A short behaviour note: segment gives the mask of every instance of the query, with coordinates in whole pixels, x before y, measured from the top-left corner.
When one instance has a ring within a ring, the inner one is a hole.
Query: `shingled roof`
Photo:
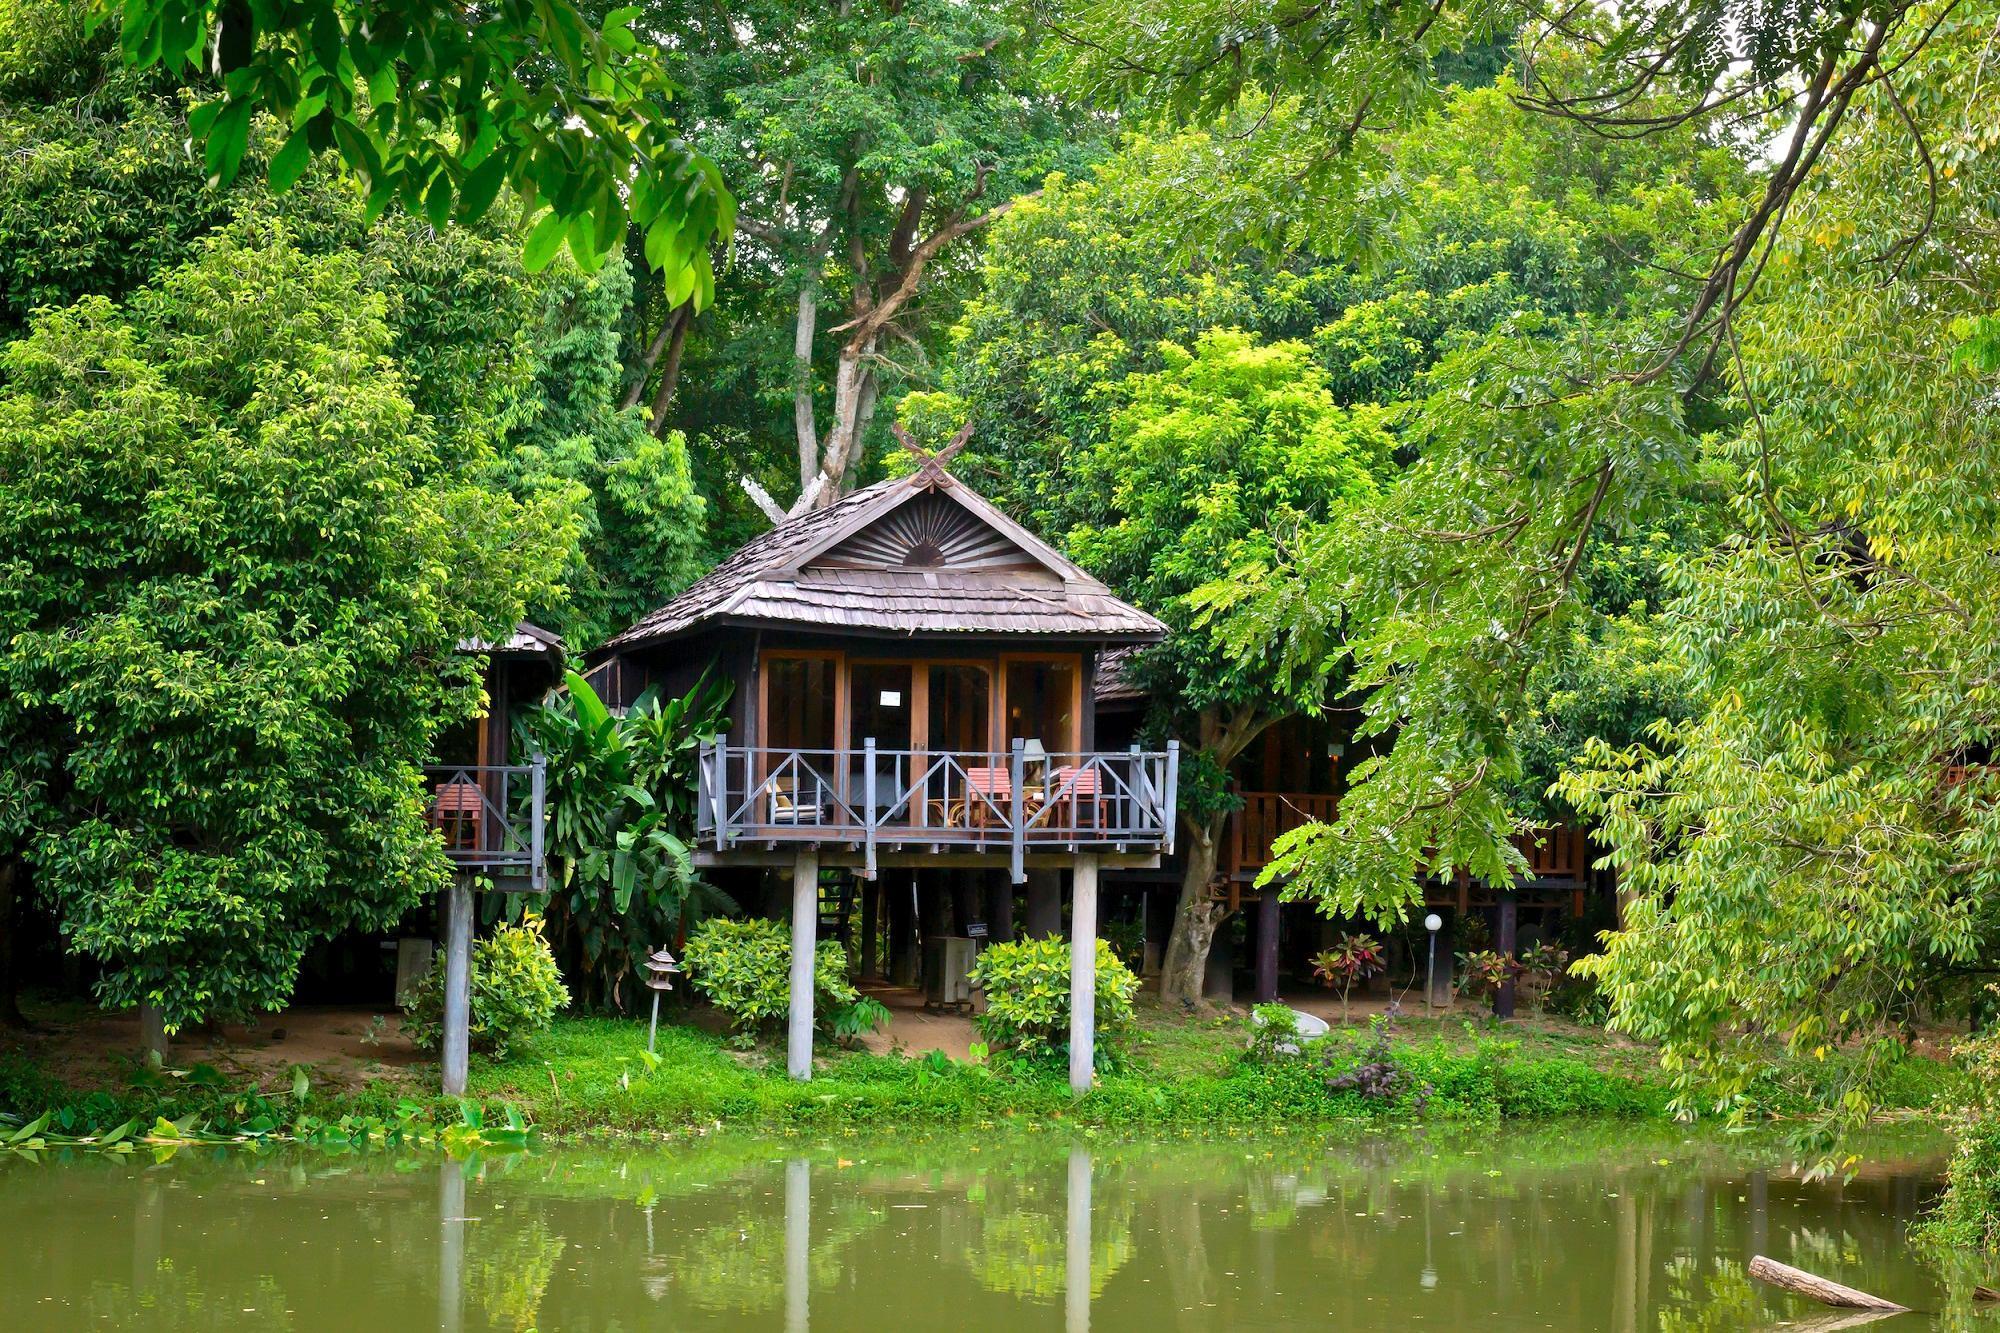
[[[797,516],[740,548],[687,590],[609,641],[612,650],[671,639],[713,625],[783,625],[791,628],[914,634],[1017,634],[1087,638],[1105,642],[1143,643],[1160,639],[1166,628],[1152,616],[1118,599],[1108,588],[940,468],[929,467],[910,476],[877,483],[822,509]]]

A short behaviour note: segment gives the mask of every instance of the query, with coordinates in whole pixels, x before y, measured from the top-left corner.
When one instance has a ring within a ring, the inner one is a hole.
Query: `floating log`
[[[1750,1277],[1832,1307],[1890,1313],[1907,1311],[1907,1307],[1831,1281],[1760,1255],[1752,1258],[1748,1271]]]
[[[1976,1302],[2000,1302],[2000,1291],[1983,1285],[1975,1285],[1973,1289],[1973,1297]]]

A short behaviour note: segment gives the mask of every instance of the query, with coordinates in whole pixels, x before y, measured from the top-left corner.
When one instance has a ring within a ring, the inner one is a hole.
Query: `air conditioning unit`
[[[977,957],[977,942],[970,937],[950,936],[932,936],[926,939],[923,963],[926,1008],[936,1010],[969,1008],[973,999],[970,972]]]

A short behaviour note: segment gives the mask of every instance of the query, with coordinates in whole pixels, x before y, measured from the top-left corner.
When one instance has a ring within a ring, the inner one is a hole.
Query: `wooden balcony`
[[[446,856],[460,872],[486,876],[499,891],[542,892],[546,890],[544,835],[546,785],[545,761],[538,755],[530,765],[471,765],[431,767],[423,770],[431,786],[430,821],[444,843]]]
[[[1172,853],[1174,837],[1178,750],[1032,754],[1019,741],[1008,751],[942,752],[878,749],[871,744],[845,750],[738,747],[721,741],[701,746],[697,842],[710,861],[756,846],[849,846],[860,853],[863,872],[872,878],[882,853],[910,851],[1004,857],[1018,883],[1028,856],[1054,852],[1154,856]]]
[[[1223,875],[1232,880],[1252,880],[1272,859],[1272,846],[1280,836],[1313,821],[1331,823],[1337,816],[1338,797],[1324,794],[1250,791],[1241,793],[1243,806],[1231,815],[1225,829],[1220,864]],[[1513,842],[1529,865],[1520,887],[1541,890],[1578,890],[1588,882],[1592,857],[1585,829],[1569,826],[1553,826],[1517,834]]]

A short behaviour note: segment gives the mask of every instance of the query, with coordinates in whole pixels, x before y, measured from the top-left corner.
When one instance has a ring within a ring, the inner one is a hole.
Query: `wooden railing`
[[[1243,806],[1229,817],[1224,834],[1221,869],[1231,879],[1263,869],[1272,859],[1272,846],[1280,836],[1313,821],[1331,823],[1337,816],[1338,798],[1333,795],[1277,792],[1242,792]],[[1516,835],[1514,843],[1528,863],[1528,881],[1583,884],[1588,878],[1592,858],[1584,828],[1555,826]]]
[[[1229,817],[1223,844],[1223,872],[1232,878],[1263,868],[1272,858],[1272,845],[1281,835],[1311,822],[1331,822],[1336,816],[1338,799],[1335,795],[1273,792],[1242,792],[1243,806]]]
[[[546,887],[544,836],[546,793],[546,763],[538,754],[529,765],[472,765],[431,767],[424,770],[432,790],[428,817],[445,844],[445,854],[459,870],[492,875],[498,888],[520,888],[524,878],[528,892],[543,892]]]
[[[1585,829],[1573,826],[1550,826],[1515,836],[1514,842],[1528,863],[1530,881],[1570,881],[1581,883],[1588,879],[1592,859]]]
[[[719,740],[700,747],[697,840],[703,846],[721,852],[745,842],[851,844],[863,849],[866,874],[874,875],[878,845],[1006,852],[1018,883],[1027,851],[1055,844],[1069,849],[1172,852],[1179,753],[1175,742],[1162,752],[1029,753],[1019,741],[1006,751],[940,752],[881,749],[870,743],[844,750],[740,747]]]

